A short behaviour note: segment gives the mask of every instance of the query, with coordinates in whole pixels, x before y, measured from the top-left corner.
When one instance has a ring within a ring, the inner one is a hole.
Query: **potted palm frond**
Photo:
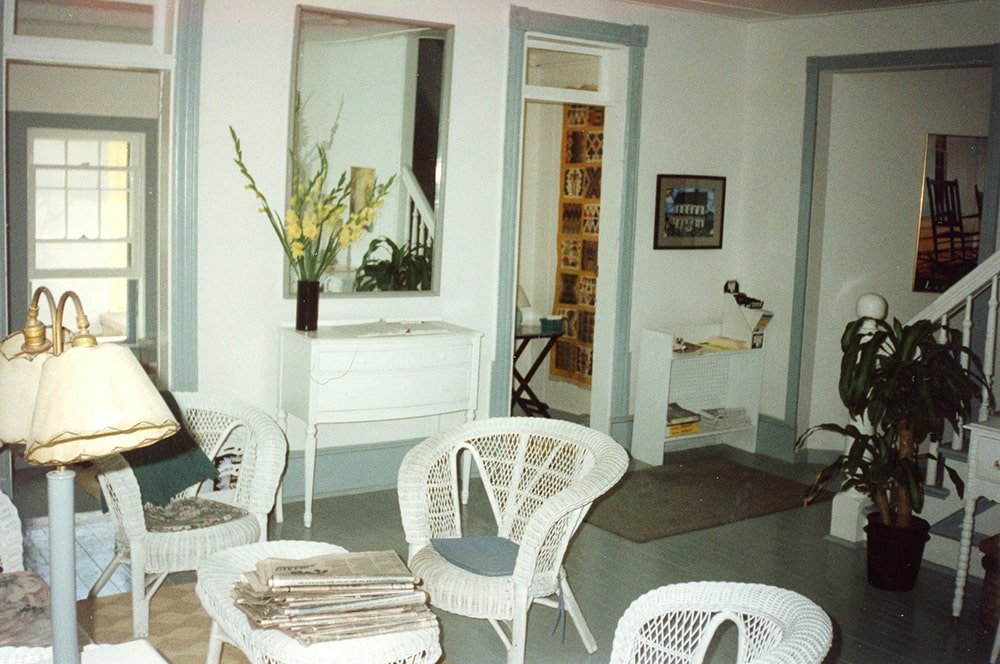
[[[432,277],[432,250],[430,245],[413,245],[407,241],[399,245],[386,237],[380,237],[372,240],[356,273],[354,289],[359,292],[382,291],[423,291],[430,290]]]
[[[845,425],[827,423],[811,427],[795,441],[798,450],[813,433],[825,431],[841,434],[849,440],[847,451],[819,472],[803,497],[807,505],[829,482],[840,479],[839,491],[855,489],[869,496],[876,510],[867,516],[869,583],[890,590],[909,590],[915,583],[929,529],[928,521],[916,516],[923,508],[925,491],[924,462],[933,456],[919,448],[925,440],[942,441],[946,429],[957,431],[971,417],[974,401],[989,393],[979,358],[962,343],[958,332],[926,319],[906,325],[862,318],[848,323],[840,341],[843,352],[838,392],[853,421]],[[964,487],[961,477],[942,462],[961,497]]]

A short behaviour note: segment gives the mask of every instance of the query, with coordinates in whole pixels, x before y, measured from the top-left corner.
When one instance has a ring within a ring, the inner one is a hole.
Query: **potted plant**
[[[974,401],[988,391],[980,360],[969,348],[962,345],[958,332],[926,319],[906,325],[862,317],[847,324],[840,343],[843,351],[839,384],[839,394],[853,421],[845,425],[826,423],[811,427],[796,440],[797,450],[817,431],[830,431],[849,438],[848,450],[818,473],[803,498],[807,505],[828,483],[840,477],[839,491],[855,489],[870,497],[876,510],[867,517],[869,583],[884,589],[907,590],[914,586],[929,528],[928,522],[916,516],[923,509],[925,480],[922,464],[933,455],[919,450],[926,438],[941,442],[947,424],[955,431],[971,417]],[[945,467],[960,497],[965,485],[954,469]]]
[[[408,242],[398,245],[387,237],[378,237],[371,242],[356,273],[354,289],[359,292],[378,291],[429,290],[431,286],[432,272],[432,251],[430,245],[415,246]]]

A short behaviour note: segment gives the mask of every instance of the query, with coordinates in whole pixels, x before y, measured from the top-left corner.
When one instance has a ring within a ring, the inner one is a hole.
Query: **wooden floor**
[[[896,593],[877,590],[865,583],[865,551],[827,541],[830,502],[642,544],[632,543],[585,523],[570,548],[565,562],[570,582],[598,643],[598,652],[588,656],[571,624],[567,624],[564,643],[559,628],[553,633],[556,611],[539,605],[531,609],[526,661],[544,663],[608,663],[616,623],[629,603],[649,589],[665,584],[699,580],[720,580],[764,583],[789,588],[808,596],[826,610],[834,623],[834,645],[826,661],[848,664],[915,664],[919,663],[986,664],[993,634],[977,623],[981,585],[971,581],[964,614],[956,624],[950,617],[954,573],[924,567],[914,592]],[[285,504],[285,522],[271,524],[270,539],[308,539],[334,542],[352,550],[393,548],[405,557],[406,548],[395,490],[322,499],[314,503],[314,528],[302,528],[302,503]],[[505,662],[505,650],[488,623],[440,612],[445,653],[450,664],[488,664]],[[783,464],[725,448],[716,448],[739,461],[802,480],[811,476],[812,468]],[[471,534],[486,531],[491,521],[482,499],[473,495],[464,520]],[[734,661],[725,657],[729,648],[725,638],[714,653],[713,662]],[[664,509],[697,509],[697,505],[664,505]]]
[[[563,643],[560,628],[552,635],[556,612],[539,605],[531,610],[526,654],[530,663],[608,663],[616,623],[629,603],[649,589],[665,584],[699,580],[720,580],[765,583],[793,589],[814,600],[828,612],[835,626],[834,645],[826,661],[848,664],[987,663],[993,635],[977,623],[980,585],[971,583],[962,620],[954,624],[950,614],[954,574],[924,567],[914,592],[896,593],[877,590],[866,584],[864,551],[825,540],[830,516],[830,502],[643,544],[632,543],[585,523],[570,548],[565,562],[570,581],[600,648],[589,657],[570,623]],[[286,504],[284,524],[272,524],[272,539],[319,539],[333,542],[354,550],[392,548],[405,555],[405,544],[395,491],[388,491],[316,500],[313,529],[303,529],[301,503]],[[487,622],[440,613],[445,654],[450,664],[488,664],[505,662],[505,649]],[[763,460],[726,448],[727,454],[765,469],[801,479],[811,476],[812,469]],[[468,528],[485,530],[491,520],[482,501],[472,497],[465,520]],[[665,505],[663,509],[697,509],[697,505]],[[733,661],[722,658],[725,648],[720,647],[715,661]]]

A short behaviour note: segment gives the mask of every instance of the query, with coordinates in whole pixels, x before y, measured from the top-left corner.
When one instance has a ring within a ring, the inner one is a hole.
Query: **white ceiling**
[[[945,4],[968,1],[978,2],[982,0],[629,0],[635,3],[725,16],[743,20],[760,20],[818,16],[845,13],[868,11],[924,5]]]

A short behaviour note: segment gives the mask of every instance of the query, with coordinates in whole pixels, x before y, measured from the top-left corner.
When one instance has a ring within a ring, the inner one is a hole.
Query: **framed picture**
[[[654,236],[654,249],[718,249],[722,247],[726,177],[661,174],[657,176]]]

